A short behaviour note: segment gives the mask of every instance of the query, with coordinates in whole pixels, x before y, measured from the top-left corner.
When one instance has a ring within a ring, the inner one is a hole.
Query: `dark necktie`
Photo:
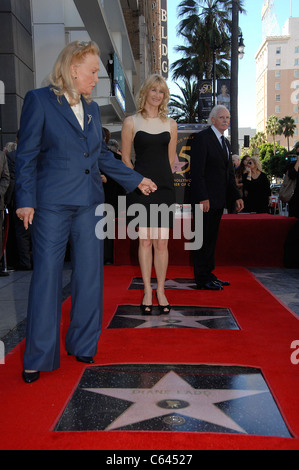
[[[222,134],[221,138],[223,150],[224,150],[226,158],[228,156],[227,149],[225,141],[225,138]]]

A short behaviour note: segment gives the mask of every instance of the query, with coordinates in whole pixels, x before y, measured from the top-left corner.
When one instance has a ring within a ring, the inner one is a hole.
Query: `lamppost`
[[[240,60],[243,59],[245,52],[245,44],[244,44],[242,32],[241,33],[239,37],[238,50],[238,57]]]
[[[238,61],[243,58],[244,54],[244,48],[245,48],[242,35],[239,35],[239,15],[240,7],[239,0],[232,0],[232,27],[231,50],[231,121],[231,146],[233,154],[239,154],[238,122],[238,76],[239,66]]]

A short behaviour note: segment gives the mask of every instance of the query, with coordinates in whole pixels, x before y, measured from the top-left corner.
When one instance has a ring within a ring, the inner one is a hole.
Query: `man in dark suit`
[[[213,108],[209,119],[210,127],[197,134],[193,141],[191,155],[191,194],[193,207],[201,203],[203,214],[203,243],[200,249],[194,251],[194,275],[198,289],[213,290],[222,290],[224,285],[230,285],[225,281],[220,281],[213,273],[215,266],[215,250],[221,218],[228,199],[236,202],[236,211],[240,212],[244,205],[236,185],[229,142],[224,136],[224,132],[228,129],[230,121],[230,114],[226,107],[220,105]]]

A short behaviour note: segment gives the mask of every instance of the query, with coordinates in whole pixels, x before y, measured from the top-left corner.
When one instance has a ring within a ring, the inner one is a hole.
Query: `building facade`
[[[299,140],[299,124],[298,120],[299,116],[298,112],[299,96],[299,18],[289,18],[285,25],[281,36],[270,36],[265,38],[256,56],[257,73],[256,86],[257,120],[257,132],[261,131],[266,133],[266,124],[268,119],[271,115],[275,115],[280,119],[290,115],[294,119],[297,125],[294,136],[290,140],[290,148]],[[287,139],[282,135],[277,137],[277,141],[282,145],[287,147]]]
[[[101,51],[99,81],[93,95],[94,100],[100,105],[103,124],[112,132],[119,132],[124,116],[136,112],[136,96],[141,84],[148,75],[155,72],[168,76],[167,23],[167,0],[149,1],[145,0],[1,0],[0,5],[0,112],[1,148],[9,141],[13,141],[17,131],[24,97],[28,90],[48,85],[48,78],[58,54],[65,45],[74,40],[86,41],[93,40],[99,45]]]

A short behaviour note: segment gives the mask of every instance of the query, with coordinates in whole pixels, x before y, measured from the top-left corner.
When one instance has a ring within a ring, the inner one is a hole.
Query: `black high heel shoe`
[[[156,296],[158,303],[158,307],[161,314],[169,314],[171,309],[171,307],[168,303],[168,305],[160,305],[157,292],[156,291]]]
[[[80,362],[88,364],[93,364],[94,362],[94,361],[93,357],[89,356],[75,356],[75,357],[78,362]],[[68,352],[66,353],[70,356],[72,356],[74,355]]]
[[[143,315],[150,315],[152,313],[153,305],[144,305],[143,302],[140,306],[141,310]],[[144,300],[144,297],[143,298]]]
[[[25,383],[32,383],[36,381],[40,378],[40,373],[39,371],[29,372],[23,371],[22,376]]]

